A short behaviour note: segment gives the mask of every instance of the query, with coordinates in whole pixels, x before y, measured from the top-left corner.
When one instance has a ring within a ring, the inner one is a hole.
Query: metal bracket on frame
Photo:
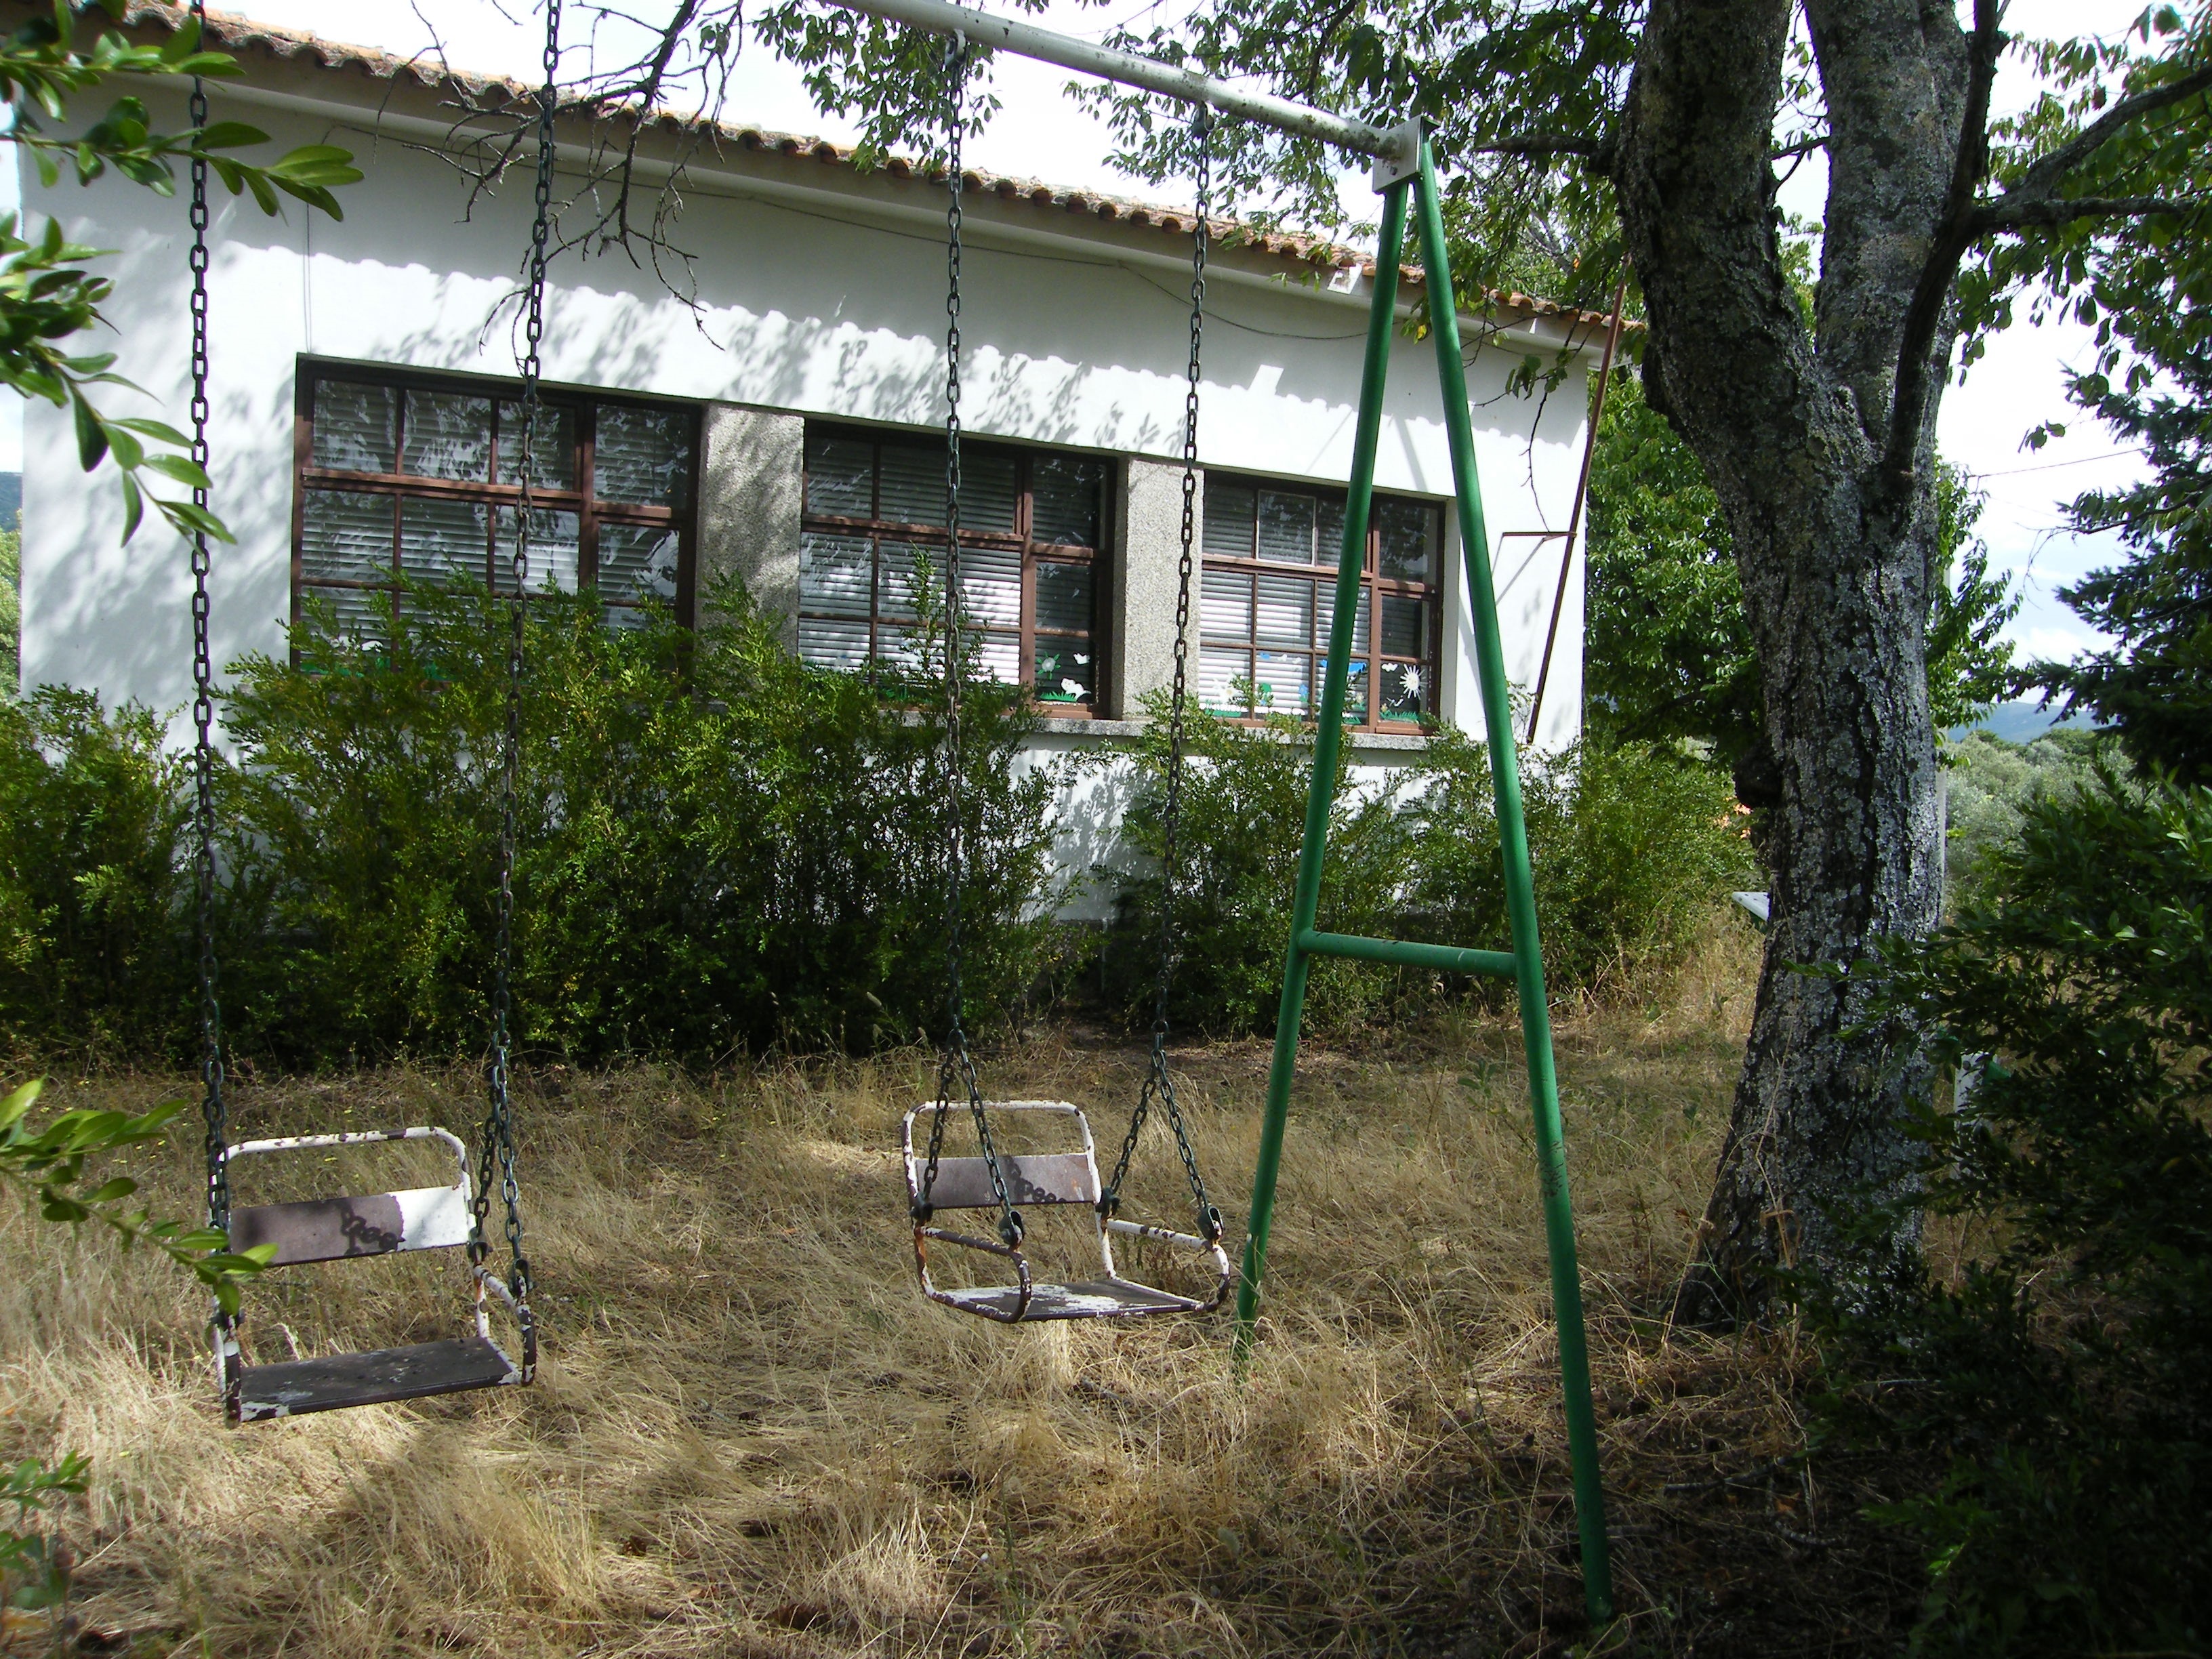
[[[1373,190],[1378,194],[1415,178],[1419,173],[1421,149],[1425,133],[1424,125],[1419,118],[1389,130],[1386,135],[1389,148],[1374,157],[1370,175]]]

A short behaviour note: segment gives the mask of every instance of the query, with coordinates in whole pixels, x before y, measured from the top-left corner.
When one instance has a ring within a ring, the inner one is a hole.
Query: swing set
[[[942,648],[945,724],[939,752],[946,846],[947,996],[936,1097],[908,1112],[902,1137],[909,1216],[921,1291],[934,1303],[1001,1324],[1218,1310],[1237,1291],[1235,1348],[1241,1363],[1256,1339],[1261,1293],[1311,962],[1325,956],[1513,981],[1520,1006],[1583,1566],[1589,1609],[1600,1620],[1613,1604],[1580,1284],[1516,749],[1453,287],[1431,147],[1418,122],[1385,129],[939,0],[825,0],[825,3],[946,37],[947,155],[946,520]],[[963,890],[970,827],[963,795],[960,315],[965,82],[977,48],[1008,52],[1168,97],[1194,110],[1192,148],[1198,161],[1183,435],[1182,515],[1164,810],[1164,873],[1170,889],[1181,878],[1177,832],[1185,761],[1188,658],[1199,476],[1198,421],[1210,222],[1209,136],[1218,117],[1253,121],[1373,158],[1372,182],[1383,198],[1340,562],[1284,976],[1241,1271],[1232,1269],[1176,1096],[1166,1018],[1177,949],[1163,906],[1150,1061],[1111,1176],[1102,1180],[1088,1117],[1068,1102],[986,1100],[963,1027]],[[212,675],[208,645],[208,545],[192,541],[195,812],[209,1218],[235,1248],[275,1245],[274,1266],[324,1262],[410,1249],[465,1249],[474,1289],[473,1334],[422,1345],[275,1364],[243,1364],[235,1322],[219,1310],[213,1322],[218,1378],[234,1422],[529,1382],[537,1364],[510,1098],[514,836],[532,469],[521,467],[510,595],[488,1108],[477,1136],[476,1179],[460,1138],[435,1127],[228,1143],[213,933]],[[1322,932],[1316,925],[1391,345],[1401,254],[1410,215],[1429,301],[1483,708],[1513,949],[1480,950]],[[393,1141],[432,1142],[453,1152],[453,1184],[295,1203],[233,1207],[229,1168],[257,1155]],[[548,0],[544,85],[538,97],[535,212],[525,296],[525,453],[538,408],[554,155],[561,0]],[[1168,1121],[1188,1178],[1194,1230],[1189,1232],[1123,1219],[1120,1197],[1143,1129],[1156,1106]],[[1096,1277],[1037,1283],[1024,1250],[1024,1208],[1087,1209],[1096,1227]],[[206,163],[191,167],[193,459],[208,463]],[[1209,1268],[1210,1295],[1156,1288],[1116,1267],[1114,1241],[1151,1242],[1188,1255]],[[957,1249],[1003,1264],[1012,1282],[945,1288],[932,1274],[930,1246]],[[1068,1144],[1053,1152],[1000,1152],[993,1118],[1061,1130]],[[495,1184],[504,1204],[509,1265],[503,1276],[489,1267],[486,1227]],[[944,1211],[996,1212],[995,1240],[938,1224]],[[976,1155],[946,1156],[945,1133],[963,1101],[977,1140]],[[520,1359],[491,1338],[489,1311],[495,1301],[520,1327]],[[194,125],[204,125],[207,100],[197,80],[191,92]]]

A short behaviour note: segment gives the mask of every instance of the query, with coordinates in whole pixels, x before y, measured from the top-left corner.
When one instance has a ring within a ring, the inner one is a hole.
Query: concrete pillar
[[[804,467],[804,416],[730,404],[713,404],[705,410],[698,532],[698,588],[703,613],[715,578],[734,574],[763,611],[782,619],[781,635],[787,648],[797,649]]]
[[[1119,535],[1111,574],[1109,659],[1109,714],[1118,718],[1139,718],[1145,694],[1170,685],[1173,673],[1174,622],[1177,600],[1182,495],[1182,465],[1130,457],[1124,462],[1114,514]],[[1188,673],[1195,686],[1201,591],[1200,572],[1193,569]],[[1194,532],[1202,544],[1203,472],[1199,480],[1200,519]]]

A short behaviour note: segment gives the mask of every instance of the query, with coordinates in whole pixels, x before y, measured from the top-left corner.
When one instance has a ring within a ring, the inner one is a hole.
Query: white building
[[[864,173],[836,146],[731,127],[699,139],[664,123],[641,150],[655,182],[680,143],[689,152],[678,240],[696,256],[695,310],[621,255],[557,259],[550,273],[544,371],[561,415],[539,483],[556,511],[539,564],[621,605],[653,591],[687,614],[717,574],[738,574],[810,659],[845,665],[897,647],[904,551],[941,513],[945,189],[902,166]],[[212,231],[213,501],[239,540],[216,551],[211,592],[216,662],[276,651],[309,593],[359,615],[365,590],[399,569],[431,576],[458,561],[483,574],[514,470],[498,450],[499,404],[516,386],[512,301],[529,226],[527,168],[477,200],[453,159],[453,84],[427,66],[219,17],[210,41],[240,58],[245,78],[209,83],[215,113],[269,131],[277,148],[331,142],[353,149],[368,179],[342,192],[343,223],[292,205],[282,221],[222,195]],[[991,174],[969,177],[963,321],[969,592],[994,669],[1038,687],[1047,751],[1121,735],[1170,672],[1178,544],[1189,229],[1187,215]],[[1201,411],[1206,592],[1196,656],[1206,702],[1233,714],[1231,681],[1255,682],[1280,710],[1304,708],[1322,650],[1336,550],[1328,528],[1348,473],[1370,277],[1352,252],[1295,238],[1218,240],[1209,280]],[[63,681],[173,711],[189,696],[188,577],[183,550],[157,521],[125,546],[112,475],[85,478],[66,416],[35,401],[26,406],[21,664],[24,684]],[[1548,399],[1510,394],[1507,377],[1528,357],[1576,349],[1594,370],[1603,319],[1515,297],[1466,325],[1474,424],[1510,678],[1534,684],[1565,558],[1570,562],[1536,747],[1570,742],[1580,725],[1583,584],[1565,534],[1588,425],[1579,374]],[[1355,763],[1386,767],[1422,744],[1421,720],[1482,726],[1431,345],[1402,334],[1393,356],[1365,612]],[[185,205],[119,180],[46,189],[23,167],[26,212],[59,216],[73,240],[110,250],[119,364],[179,425],[188,401]],[[183,126],[180,88],[145,87],[158,124]],[[173,11],[142,4],[131,22],[158,39]]]

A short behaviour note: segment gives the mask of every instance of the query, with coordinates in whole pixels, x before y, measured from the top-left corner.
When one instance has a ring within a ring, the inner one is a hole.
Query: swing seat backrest
[[[1018,1210],[1057,1205],[1096,1206],[1102,1189],[1091,1134],[1084,1113],[1072,1103],[1044,1101],[991,1102],[991,1115],[1041,1113],[1072,1119],[1082,1139],[1080,1150],[1050,1153],[1000,1153],[997,1161],[1009,1195]],[[980,1156],[942,1157],[928,1196],[935,1210],[999,1209],[987,1160]],[[926,1109],[919,1109],[908,1117],[904,1150],[910,1200],[921,1199],[927,1148],[915,1146],[917,1121],[927,1118]]]
[[[357,1132],[250,1141],[228,1148],[226,1160],[245,1156],[398,1141],[439,1140],[446,1144],[456,1159],[453,1184],[237,1207],[231,1212],[229,1237],[234,1251],[265,1244],[276,1246],[270,1266],[296,1265],[406,1251],[455,1248],[470,1243],[472,1193],[464,1145],[442,1127],[411,1127],[398,1131]]]

